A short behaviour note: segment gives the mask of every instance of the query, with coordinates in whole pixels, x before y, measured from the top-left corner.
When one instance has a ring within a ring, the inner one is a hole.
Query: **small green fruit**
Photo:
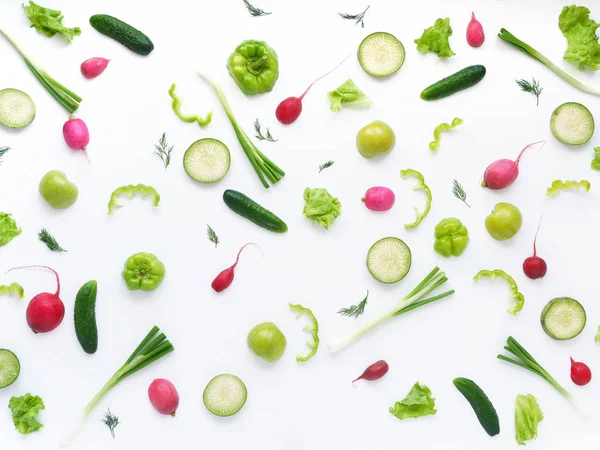
[[[249,332],[247,339],[248,346],[256,355],[269,362],[274,362],[280,359],[286,348],[287,341],[284,335],[274,323],[270,322],[265,322],[257,325]]]
[[[41,180],[39,186],[39,191],[42,196],[51,207],[55,209],[64,209],[69,207],[74,204],[78,196],[78,189],[76,185],[68,180],[66,176],[62,171],[56,170],[52,170],[44,175]]]
[[[485,220],[485,225],[488,232],[495,240],[507,240],[513,237],[520,229],[522,225],[522,215],[520,211],[515,205],[505,202],[501,202],[496,204],[492,212]]]
[[[383,122],[377,120],[367,125],[360,130],[359,131],[356,138],[356,143],[358,150],[363,157],[367,158],[371,158],[391,151],[395,144],[395,135],[390,126]]]

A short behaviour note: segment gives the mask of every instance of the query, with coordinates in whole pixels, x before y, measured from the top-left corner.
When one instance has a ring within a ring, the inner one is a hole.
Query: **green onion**
[[[527,44],[520,40],[502,27],[498,36],[503,40],[511,44],[524,52],[533,58],[539,61],[564,80],[579,90],[595,95],[600,95],[600,90],[591,87],[586,85],[574,78],[549,60],[549,59]]]
[[[88,404],[81,415],[78,423],[73,431],[63,442],[64,445],[68,444],[83,422],[89,415],[102,398],[114,387],[128,377],[133,374],[163,357],[174,350],[174,348],[165,335],[155,325],[131,355],[122,367],[114,373],[114,374]]]
[[[346,337],[333,339],[328,342],[328,347],[330,352],[336,352],[341,350],[355,341],[359,338],[389,319],[413,310],[446,297],[454,293],[454,290],[450,290],[436,296],[423,300],[421,299],[445,283],[448,279],[445,274],[436,266],[414,290],[396,304],[389,310],[370,322],[361,327],[353,333]]]
[[[280,180],[285,176],[285,172],[281,169],[260,151],[254,144],[243,130],[238,124],[223,92],[219,86],[205,76],[199,73],[198,75],[210,84],[213,88],[226,114],[230,121],[240,144],[264,187],[268,189],[269,185],[264,175],[274,184]]]
[[[5,31],[0,28],[0,34],[4,35],[6,38],[22,57],[28,67],[42,85],[59,104],[71,114],[78,109],[79,104],[83,99],[71,91],[54,79],[47,73],[26,56],[22,50],[17,44]]]

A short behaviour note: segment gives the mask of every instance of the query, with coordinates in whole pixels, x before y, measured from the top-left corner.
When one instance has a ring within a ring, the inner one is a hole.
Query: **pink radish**
[[[87,126],[83,120],[70,116],[69,120],[63,125],[63,135],[66,143],[71,149],[83,151],[87,159],[87,156],[86,146],[88,145],[90,138]]]
[[[26,319],[29,326],[35,333],[45,333],[53,330],[58,327],[64,318],[65,310],[64,304],[59,297],[60,293],[60,281],[57,272],[50,267],[38,265],[32,265],[30,266],[21,266],[10,269],[7,273],[12,270],[26,268],[43,268],[52,271],[55,275],[57,283],[57,290],[55,294],[45,292],[37,295],[29,302],[26,312]]]
[[[329,72],[313,81],[306,90],[300,97],[289,97],[281,102],[276,109],[275,113],[278,120],[284,124],[290,124],[297,120],[302,111],[302,101],[304,97],[315,83],[328,75],[338,68],[338,67],[350,57],[348,56],[333,69]]]
[[[256,245],[260,248],[257,244],[252,243],[248,243],[242,246],[238,252],[235,263],[230,267],[220,272],[210,285],[217,292],[221,292],[230,286],[233,281],[234,277],[234,270],[238,263],[240,254],[245,247],[249,245]]]
[[[585,364],[581,362],[577,362],[570,358],[571,364],[571,378],[574,383],[579,386],[583,386],[588,384],[591,381],[592,375],[590,368]]]
[[[523,264],[523,270],[526,276],[531,279],[535,279],[542,278],[546,275],[547,271],[547,265],[545,260],[537,256],[536,249],[536,243],[541,223],[541,218],[534,238],[533,249],[533,256],[526,258]]]
[[[511,185],[515,181],[519,174],[519,170],[518,165],[523,154],[529,147],[540,143],[544,143],[547,141],[539,141],[528,145],[522,150],[515,161],[507,159],[500,159],[490,164],[485,171],[484,176],[484,180],[481,185],[490,189],[495,190],[503,189]]]
[[[480,47],[484,43],[485,39],[484,31],[482,26],[480,22],[476,19],[474,13],[472,13],[472,17],[469,23],[467,28],[466,37],[468,44],[472,47]]]
[[[156,379],[149,385],[148,392],[149,399],[153,407],[161,414],[175,417],[179,402],[179,394],[173,383],[165,379]]]
[[[386,211],[392,208],[395,202],[395,195],[392,190],[386,187],[376,186],[368,189],[365,194],[361,199],[365,204],[368,209],[374,211]]]
[[[87,60],[82,63],[80,67],[83,76],[88,79],[92,79],[98,76],[103,73],[107,66],[110,61],[109,59],[99,57],[95,57]]]
[[[383,377],[389,370],[389,366],[385,360],[379,360],[371,365],[365,369],[361,376],[360,376],[352,382],[352,386],[356,387],[356,382],[362,379],[366,380],[371,381],[377,380]]]

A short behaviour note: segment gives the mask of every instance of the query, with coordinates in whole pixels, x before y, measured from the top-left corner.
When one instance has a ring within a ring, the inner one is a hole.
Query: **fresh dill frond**
[[[11,149],[10,147],[6,146],[2,147],[0,147],[0,164],[2,163],[1,159],[3,155]]]
[[[338,311],[338,315],[339,314],[343,316],[352,317],[356,318],[363,314],[366,304],[367,306],[367,301],[369,294],[368,289],[366,296],[358,305],[353,305],[347,308],[343,308]]]
[[[38,236],[41,241],[44,242],[49,249],[56,252],[68,252],[60,246],[56,240],[45,228],[44,228],[39,232]]]
[[[536,96],[536,106],[540,105],[539,104],[539,97],[542,91],[543,91],[543,87],[540,87],[539,82],[533,78],[531,82],[523,79],[515,80],[517,84],[521,89],[522,91],[531,93]]]
[[[163,163],[165,168],[167,168],[171,161],[171,154],[173,150],[174,146],[169,147],[166,138],[166,133],[163,133],[161,138],[159,139],[158,144],[155,144],[155,150],[154,154],[160,157]]]
[[[261,131],[261,126],[258,118],[257,118],[254,123],[254,128],[256,132],[256,133],[255,137],[260,140],[266,140],[271,142],[275,142],[278,140],[273,138],[270,132],[269,128],[265,128],[266,130],[266,134],[264,137]]]
[[[114,440],[115,436],[114,429],[121,423],[118,417],[113,415],[107,407],[107,412],[103,415],[102,421],[109,429]]]
[[[466,202],[467,194],[462,185],[455,179],[454,178],[453,183],[452,192],[454,196],[463,202],[469,207],[472,207]]]
[[[356,14],[337,13],[342,17],[342,18],[351,20],[355,20],[355,25],[359,23],[360,23],[362,28],[364,28],[364,17],[367,11],[370,7],[370,4],[363,12]]]
[[[252,16],[256,17],[273,14],[270,12],[266,12],[261,9],[254,6],[247,0],[243,0],[244,3],[248,11]]]
[[[210,225],[207,224],[207,234],[208,240],[214,243],[216,248],[219,242],[219,239],[217,235]]]
[[[319,173],[325,169],[326,169],[332,166],[335,162],[336,161],[329,160],[323,164],[319,165]]]

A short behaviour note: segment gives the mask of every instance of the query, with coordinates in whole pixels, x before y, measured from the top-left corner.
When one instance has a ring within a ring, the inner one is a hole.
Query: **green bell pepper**
[[[125,263],[124,269],[122,275],[129,290],[136,290],[151,291],[157,288],[162,282],[164,278],[166,270],[162,262],[154,255],[150,253],[141,252],[130,256]]]
[[[434,233],[435,239],[434,250],[441,255],[447,258],[451,256],[459,256],[464,252],[469,242],[468,230],[458,218],[445,218],[436,225]]]
[[[272,91],[273,88],[278,78],[279,72],[278,59],[275,51],[262,41],[246,40],[240,44],[230,56],[228,60],[227,67],[230,74],[243,93],[247,95],[254,95]]]

